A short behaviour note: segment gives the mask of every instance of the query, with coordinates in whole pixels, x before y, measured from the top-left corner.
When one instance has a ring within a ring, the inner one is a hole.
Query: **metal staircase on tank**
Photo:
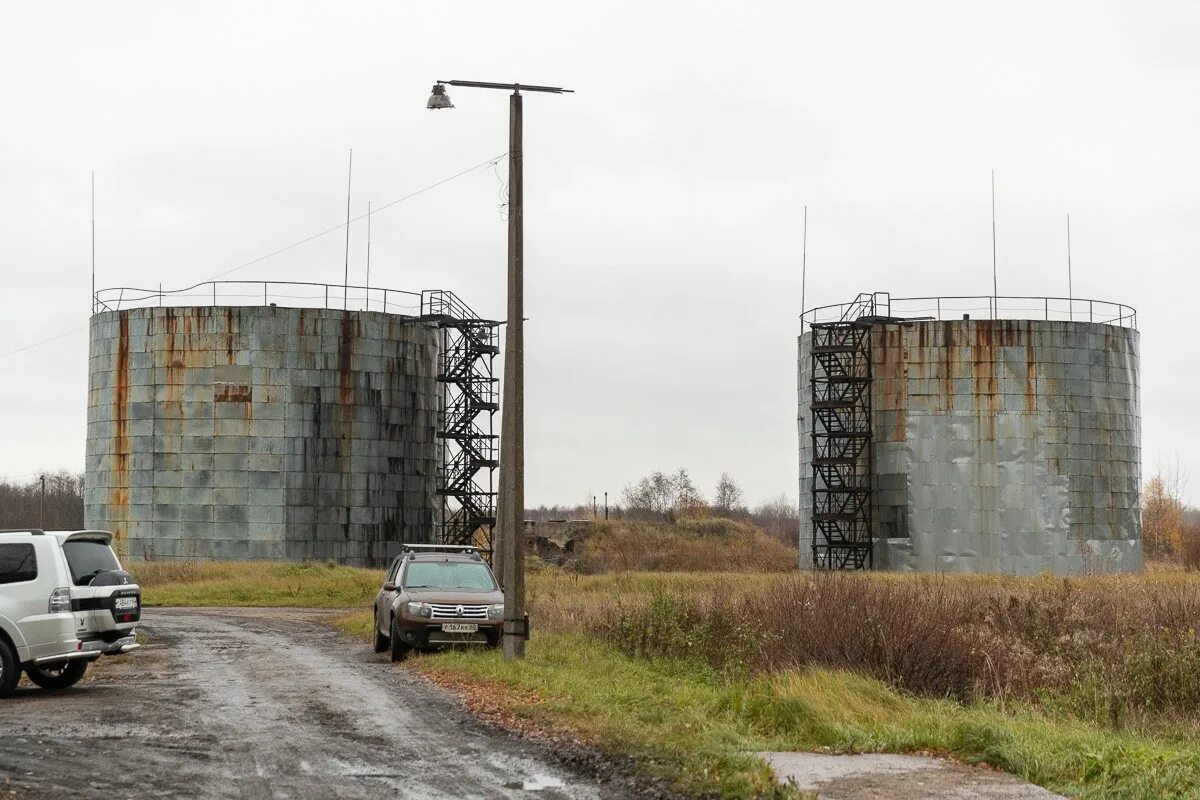
[[[442,544],[475,545],[477,534],[482,532],[490,545],[495,521],[495,497],[493,472],[498,465],[493,418],[499,407],[496,395],[497,378],[493,375],[493,361],[498,352],[498,322],[480,318],[450,291],[428,291],[423,293],[424,319],[436,323],[441,333],[437,380],[442,386],[437,436],[441,443],[441,461],[437,477],[437,492],[444,499],[438,539]]]
[[[812,506],[812,557],[814,567],[833,570],[868,569],[872,566],[872,444],[870,322],[862,318],[850,320],[845,315],[841,321],[811,324]]]

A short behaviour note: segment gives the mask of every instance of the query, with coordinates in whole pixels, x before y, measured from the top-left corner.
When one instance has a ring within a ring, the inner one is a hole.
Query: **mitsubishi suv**
[[[138,647],[133,630],[141,614],[141,592],[122,568],[111,546],[112,533],[100,531],[50,532],[29,529],[0,531],[0,698],[15,691],[22,669],[34,684],[49,690],[66,689],[82,679],[89,663],[102,656],[128,653]]]
[[[481,645],[495,647],[500,644],[505,600],[491,570],[475,547],[440,545],[405,545],[402,553],[394,559],[374,603],[374,636],[376,653],[390,651],[392,661],[402,661],[412,649],[428,650],[447,645]]]

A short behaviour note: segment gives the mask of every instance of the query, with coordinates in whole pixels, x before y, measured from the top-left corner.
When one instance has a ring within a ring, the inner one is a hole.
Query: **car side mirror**
[[[392,592],[397,590],[397,587],[395,583],[391,581],[387,581],[382,585],[382,590],[388,592]]]

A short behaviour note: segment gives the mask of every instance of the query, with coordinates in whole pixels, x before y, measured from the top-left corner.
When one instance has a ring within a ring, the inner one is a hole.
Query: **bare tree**
[[[751,521],[770,535],[782,542],[794,545],[798,534],[799,524],[799,514],[797,503],[783,494],[765,500],[751,512]]]
[[[686,469],[680,468],[671,478],[673,493],[671,510],[676,513],[689,514],[706,508],[704,499],[693,483]]]
[[[626,486],[623,491],[623,501],[627,510],[636,513],[640,512],[655,515],[663,515],[671,510],[674,498],[673,480],[658,470],[632,484]]]
[[[743,497],[743,491],[731,477],[728,473],[722,473],[714,492],[713,506],[715,510],[727,514],[745,512]]]
[[[625,509],[635,515],[663,518],[675,514],[692,514],[705,508],[704,499],[695,486],[686,469],[681,468],[671,475],[656,471],[634,483],[625,487],[623,494]]]

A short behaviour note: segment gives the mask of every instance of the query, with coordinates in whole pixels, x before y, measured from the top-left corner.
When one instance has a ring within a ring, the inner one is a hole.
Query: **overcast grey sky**
[[[0,221],[0,475],[83,465],[89,277],[89,174],[96,170],[98,284],[181,286],[204,280],[343,220],[347,150],[355,149],[354,210],[361,213],[507,150],[507,99],[502,92],[453,89],[454,112],[426,112],[424,103],[435,78],[566,85],[578,94],[526,98],[527,498],[531,504],[581,501],[653,470],[687,466],[706,492],[728,470],[754,500],[796,491],[795,338],[799,328],[802,207],[809,205],[808,305],[837,302],[869,289],[905,295],[988,294],[991,287],[989,170],[996,169],[1000,294],[1066,294],[1064,216],[1071,213],[1076,296],[1120,300],[1138,307],[1142,344],[1145,473],[1176,452],[1200,482],[1196,300],[1200,9],[1184,2],[845,3],[289,3],[7,3],[0,35]],[[378,215],[373,224],[372,283],[397,288],[451,288],[491,317],[503,315],[505,233],[496,174],[484,168]],[[241,271],[236,277],[341,282],[344,240],[336,234]],[[365,224],[352,228],[352,277],[362,280]],[[56,341],[11,355],[16,348],[74,330]]]

